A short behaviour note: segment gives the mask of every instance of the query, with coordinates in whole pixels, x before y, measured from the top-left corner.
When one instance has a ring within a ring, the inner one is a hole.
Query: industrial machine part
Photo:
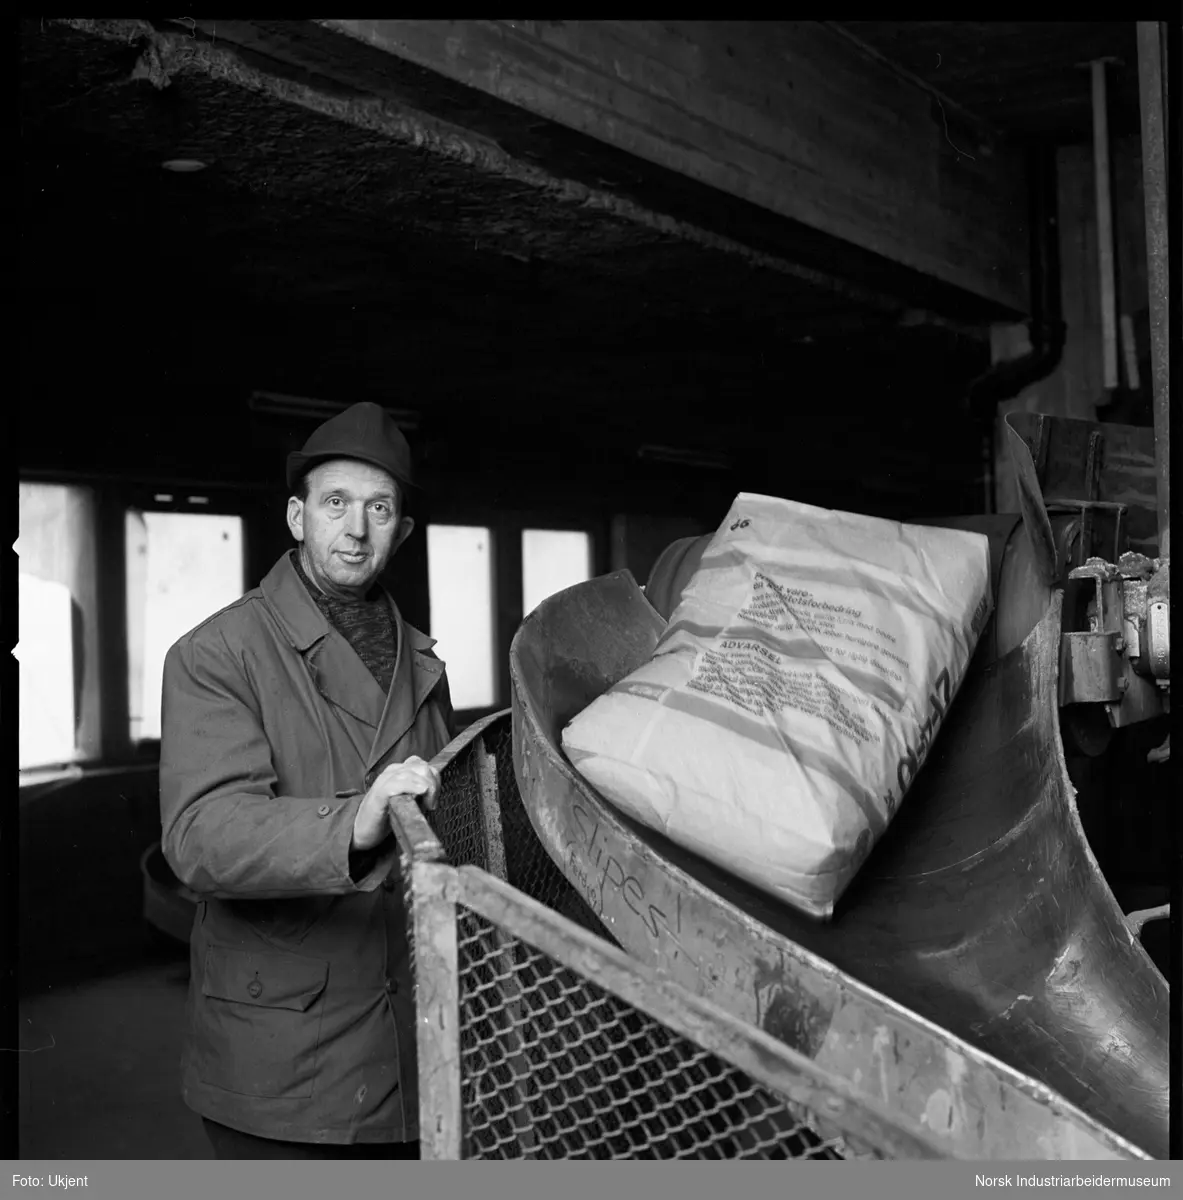
[[[1030,548],[1040,565],[1037,574],[1064,591],[1059,697],[1064,733],[1071,744],[1094,756],[1109,744],[1103,732],[1162,716],[1170,707],[1169,556],[1155,557],[1129,551],[1130,510],[1113,495],[1129,495],[1130,462],[1106,483],[1106,433],[1086,422],[1072,422],[1071,438],[1079,439],[1079,468],[1066,474],[1063,467],[1073,459],[1059,452],[1056,494],[1045,499],[1042,484],[1054,421],[1037,414],[1009,415],[1005,426]],[[1014,608],[1036,593],[1028,580],[1017,590],[1000,586],[995,595],[998,606]],[[1162,762],[1169,754],[1169,739],[1152,757]],[[1139,496],[1143,510],[1150,497]],[[1104,713],[1099,725],[1095,713]]]
[[[1170,698],[1169,560],[1151,559],[1139,554],[1126,553],[1115,563],[1094,557],[1069,572],[1064,601],[1064,629],[1061,635],[1060,704],[1102,704],[1111,725],[1116,728],[1169,713]]]

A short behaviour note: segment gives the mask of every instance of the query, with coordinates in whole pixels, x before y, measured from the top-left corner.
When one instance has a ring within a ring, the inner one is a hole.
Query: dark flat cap
[[[323,423],[313,432],[301,450],[290,453],[287,460],[287,486],[294,491],[303,475],[316,464],[329,460],[344,458],[362,461],[383,469],[401,484],[417,488],[413,475],[410,448],[404,436],[388,413],[379,405],[367,401],[354,405]]]

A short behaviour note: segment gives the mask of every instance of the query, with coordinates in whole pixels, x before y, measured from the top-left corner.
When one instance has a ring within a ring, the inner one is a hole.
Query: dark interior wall
[[[582,370],[579,357],[556,347],[550,360],[530,355],[511,365],[509,380],[476,364],[443,381],[431,362],[462,353],[445,340],[413,358],[351,363],[335,346],[327,316],[305,312],[292,321],[210,294],[172,294],[166,285],[159,298],[121,291],[29,296],[18,431],[20,466],[243,484],[282,493],[283,456],[302,442],[314,423],[251,413],[246,402],[255,388],[340,401],[367,399],[420,411],[411,439],[420,460],[427,508],[561,507],[610,519],[613,512],[650,510],[715,515],[738,489],[764,490],[814,502],[875,512],[974,511],[980,507],[980,442],[961,401],[968,381],[989,362],[987,349],[914,333],[834,339],[803,350],[760,339],[732,347],[726,368],[701,366],[696,328],[658,349],[621,347],[620,374],[590,393],[567,382]],[[639,459],[637,451],[646,444],[704,451],[731,461],[722,472]]]
[[[144,764],[47,785],[21,788],[19,821],[18,980],[22,993],[106,970],[141,954],[148,931],[141,919],[140,857],[160,836],[157,765]]]
[[[641,586],[645,584],[661,552],[673,542],[684,538],[701,536],[712,532],[718,525],[684,516],[658,517],[648,514],[634,514],[622,513],[615,517],[612,524],[612,545],[611,566],[613,570],[628,569]]]

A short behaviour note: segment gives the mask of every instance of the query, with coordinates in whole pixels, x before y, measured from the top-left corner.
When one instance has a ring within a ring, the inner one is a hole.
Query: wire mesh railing
[[[445,752],[439,802],[426,816],[412,800],[395,802],[395,824],[402,848],[416,988],[421,1132],[424,1157],[644,1159],[914,1157],[937,1154],[926,1133],[885,1111],[817,1064],[651,971],[619,950],[534,833],[514,779],[509,714],[482,721]]]
[[[577,889],[572,886],[536,835],[517,787],[513,759],[513,734],[509,710],[478,721],[450,748],[453,755],[442,769],[441,792],[435,810],[426,814],[429,825],[441,844],[448,862],[455,866],[473,865],[511,884],[526,895],[616,944]]]
[[[510,936],[469,908],[458,911],[458,991],[460,1047],[462,1156],[466,1158],[595,1158],[622,1159],[843,1157],[841,1141],[823,1139],[787,1109],[785,1102],[712,1054],[526,942]]]
[[[424,1157],[480,1159],[760,1159],[940,1156],[929,1136],[804,1056],[688,992],[589,932],[478,868],[419,861],[410,868],[416,950],[416,987],[421,1136]]]

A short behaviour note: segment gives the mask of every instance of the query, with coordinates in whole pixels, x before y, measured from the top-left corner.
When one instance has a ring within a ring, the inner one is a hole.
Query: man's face
[[[289,500],[287,515],[290,532],[301,545],[302,564],[312,580],[327,594],[343,600],[364,596],[413,527],[412,519],[400,515],[397,485],[390,475],[379,468],[356,460],[340,459],[318,465],[306,476],[307,496],[303,501],[296,495]]]

